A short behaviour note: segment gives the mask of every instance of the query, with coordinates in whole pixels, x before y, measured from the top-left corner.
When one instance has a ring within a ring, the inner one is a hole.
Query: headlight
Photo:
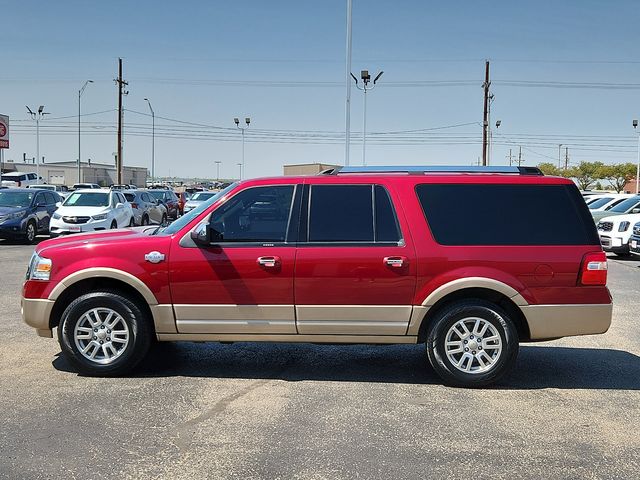
[[[53,219],[58,220],[62,218],[62,216],[60,214],[56,213],[54,213],[52,217]]]
[[[104,213],[102,214],[100,214],[92,216],[92,219],[97,221],[104,220],[107,218],[108,214]]]
[[[628,221],[624,221],[620,223],[618,230],[618,232],[623,232],[627,231],[630,225],[630,222]]]
[[[31,258],[27,272],[26,276],[27,280],[36,280],[47,281],[50,279],[50,275],[52,267],[52,260],[39,256],[35,251]]]
[[[25,215],[26,211],[18,211],[20,212],[16,212],[7,214],[0,216],[0,223],[11,220],[16,219],[22,218]]]

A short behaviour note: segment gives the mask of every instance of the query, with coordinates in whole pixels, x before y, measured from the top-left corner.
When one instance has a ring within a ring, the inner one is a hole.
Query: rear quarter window
[[[472,184],[421,184],[415,188],[427,222],[438,244],[454,246],[491,245],[600,245],[594,222],[576,186],[570,185]]]

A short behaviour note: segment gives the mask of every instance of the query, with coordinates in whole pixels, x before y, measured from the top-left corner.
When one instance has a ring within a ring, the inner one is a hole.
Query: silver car
[[[141,190],[126,190],[121,192],[126,198],[132,207],[134,215],[134,221],[136,225],[145,225],[154,224],[167,225],[167,211],[165,206],[157,203],[155,199],[151,197],[147,191]]]
[[[218,193],[219,192],[207,191],[198,191],[193,194],[189,201],[185,203],[184,210],[185,214],[192,210]]]

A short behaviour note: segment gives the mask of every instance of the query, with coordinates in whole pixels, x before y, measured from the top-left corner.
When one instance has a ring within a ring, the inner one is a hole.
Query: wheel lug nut
[[[111,340],[110,337],[107,337],[106,340],[109,341]]]
[[[471,334],[470,339],[473,339],[475,337],[472,335]]]
[[[99,343],[102,345],[104,342],[101,340]]]
[[[93,336],[93,340],[97,340],[97,336]]]
[[[473,352],[471,353],[475,355],[476,353],[476,351],[471,351]]]
[[[99,330],[96,328],[95,327],[94,332],[97,332]]]
[[[108,329],[107,332],[108,333],[110,334],[111,332],[112,331]]]
[[[466,340],[464,340],[464,344],[467,344],[469,342]]]
[[[479,345],[478,350],[482,350],[482,346],[480,346]]]
[[[106,327],[103,325],[101,325],[100,328],[103,329]]]
[[[464,351],[467,352],[469,351],[469,348],[465,348]]]

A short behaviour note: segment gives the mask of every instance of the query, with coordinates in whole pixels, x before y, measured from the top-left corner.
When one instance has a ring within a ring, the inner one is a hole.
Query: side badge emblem
[[[153,251],[145,255],[145,260],[151,263],[155,264],[159,263],[165,259],[165,255],[157,251]]]

